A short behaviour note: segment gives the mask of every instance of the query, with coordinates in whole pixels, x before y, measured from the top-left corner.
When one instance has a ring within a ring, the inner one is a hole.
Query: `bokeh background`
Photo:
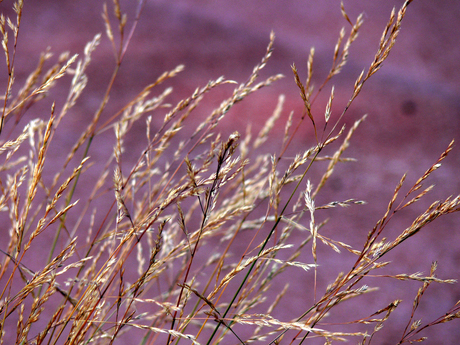
[[[218,128],[224,135],[237,130],[243,134],[250,122],[255,134],[275,108],[280,93],[287,96],[280,125],[265,149],[278,153],[285,121],[292,110],[298,119],[302,111],[302,103],[289,66],[295,62],[302,77],[306,77],[307,56],[311,46],[315,47],[314,84],[320,86],[332,63],[332,53],[341,27],[351,29],[340,13],[340,0],[231,1],[147,0],[102,120],[109,118],[162,73],[180,64],[185,64],[185,71],[164,85],[175,88],[168,101],[172,104],[192,94],[195,89],[221,76],[240,82],[245,81],[264,53],[272,30],[276,36],[274,53],[261,77],[282,73],[286,77],[234,107]],[[368,201],[366,205],[335,211],[324,234],[359,248],[367,233],[384,213],[395,186],[404,172],[408,173],[405,192],[436,160],[453,138],[460,144],[460,3],[456,0],[414,0],[409,8],[397,43],[383,67],[365,86],[344,120],[348,126],[365,114],[369,115],[355,135],[345,156],[356,158],[358,162],[341,164],[317,203],[352,198]],[[55,152],[56,159],[64,157],[79,135],[97,109],[114,67],[114,60],[101,15],[103,2],[98,0],[26,1],[16,54],[16,84],[20,85],[37,64],[39,53],[48,48],[58,56],[61,52],[82,53],[84,46],[97,33],[103,33],[103,39],[88,70],[89,83],[82,97],[61,126],[69,129],[56,135],[63,149]],[[454,214],[430,225],[414,238],[389,255],[388,259],[399,263],[384,272],[390,274],[428,272],[433,261],[439,261],[438,277],[460,279],[460,217]],[[404,1],[388,0],[358,1],[346,0],[343,5],[353,22],[360,13],[364,13],[364,23],[357,41],[352,46],[348,64],[340,75],[331,82],[316,103],[315,112],[322,117],[331,84],[335,84],[336,96],[332,116],[338,116],[350,96],[355,79],[372,61],[383,29],[394,6],[398,9]],[[380,279],[375,281],[382,289],[366,299],[362,306],[347,305],[330,318],[330,322],[351,321],[384,307],[397,298],[404,300],[374,341],[380,344],[397,343],[409,318],[413,299],[421,284]],[[427,200],[402,213],[391,223],[386,236],[393,239],[433,201],[460,193],[460,150],[457,145],[430,182],[437,185]],[[427,323],[442,315],[460,299],[460,286],[430,286],[415,317]],[[311,299],[311,275],[292,276],[293,293],[286,302],[280,317],[287,321],[301,314],[306,301]],[[320,248],[318,281],[325,286],[350,263],[327,248]],[[27,123],[32,117],[48,117],[50,104],[55,100],[57,108],[63,104],[70,78],[63,78],[59,88],[52,89],[47,101],[30,109],[21,121]],[[455,344],[460,337],[460,322],[454,321],[449,324],[433,327],[423,334],[429,336],[428,344]],[[232,86],[226,86],[212,93],[196,115],[199,121],[232,92]],[[306,121],[290,150],[292,156],[315,144],[311,126]],[[122,10],[128,14],[127,29],[131,27],[137,6],[137,1],[121,1]],[[92,147],[90,154],[96,160],[112,147],[102,141]],[[126,146],[136,152],[146,144],[134,136]],[[12,1],[5,0],[0,5],[1,12],[11,15]],[[1,85],[6,85],[5,72],[0,74]],[[144,136],[142,124],[134,130]]]

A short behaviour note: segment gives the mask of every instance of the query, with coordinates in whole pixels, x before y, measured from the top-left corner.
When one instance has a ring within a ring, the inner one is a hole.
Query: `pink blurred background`
[[[404,172],[408,173],[405,191],[433,164],[452,139],[458,143],[443,165],[430,180],[436,187],[427,200],[402,213],[391,223],[386,236],[392,240],[431,202],[460,192],[459,164],[460,160],[460,68],[460,3],[455,0],[434,1],[414,0],[409,7],[399,39],[384,66],[366,85],[344,120],[348,127],[365,113],[369,115],[355,135],[345,156],[357,158],[357,162],[340,165],[318,203],[351,198],[368,201],[366,205],[335,211],[325,230],[326,235],[360,248],[367,233],[384,213],[395,186]],[[341,27],[351,29],[341,15],[339,0],[305,1],[195,1],[191,0],[159,1],[148,0],[123,63],[102,122],[133,98],[144,86],[153,81],[163,72],[183,63],[186,70],[165,85],[175,88],[168,101],[172,104],[189,95],[198,87],[223,75],[228,79],[244,82],[265,52],[271,29],[276,35],[274,54],[260,78],[282,72],[286,77],[237,105],[221,124],[220,131],[227,134],[237,130],[243,134],[250,122],[255,134],[275,108],[279,93],[287,95],[280,129],[291,110],[298,118],[302,111],[302,103],[290,67],[294,61],[303,79],[306,75],[306,64],[310,47],[315,46],[314,77],[315,86],[321,84],[331,66],[333,50]],[[89,68],[87,89],[62,126],[81,129],[96,111],[114,66],[113,57],[101,16],[103,2],[94,0],[66,1],[25,1],[16,59],[17,88],[36,65],[40,52],[50,46],[52,52],[82,53],[85,44],[99,32],[103,33],[103,39]],[[399,265],[391,266],[385,274],[429,272],[431,261],[438,260],[438,278],[459,278],[460,241],[459,216],[454,214],[429,225],[416,237],[388,255],[387,259],[397,261]],[[358,39],[352,46],[348,64],[340,75],[332,81],[318,101],[316,110],[321,118],[331,84],[335,84],[336,96],[332,116],[337,116],[350,96],[354,82],[361,70],[368,67],[374,56],[380,36],[393,6],[400,7],[404,1],[387,0],[355,1],[344,1],[345,8],[352,21],[363,11],[365,21]],[[384,307],[397,297],[404,300],[372,342],[378,344],[397,343],[409,318],[413,299],[421,284],[377,279],[381,291],[366,297],[369,309],[361,312],[348,305],[325,322],[351,321]],[[459,285],[433,285],[427,291],[416,315],[424,324],[442,315],[460,299]],[[292,289],[299,294],[290,296],[279,316],[287,321],[303,313],[303,301],[311,298],[311,275],[292,277]],[[319,261],[319,286],[325,286],[353,261],[344,260],[327,248],[320,248]],[[460,336],[459,321],[431,328],[421,335],[429,336],[428,344],[455,344]],[[63,87],[53,89],[42,107],[31,108],[23,119],[24,124],[34,117],[47,117],[53,99],[59,109],[68,90]],[[289,154],[301,152],[315,143],[310,124],[306,122]],[[199,113],[204,116],[232,90],[232,85],[212,94]],[[137,5],[136,1],[122,1],[122,10],[128,13],[128,30],[132,23]],[[70,131],[54,139],[71,148],[80,133]],[[267,149],[278,153],[282,130],[267,144]],[[104,143],[100,142],[89,154],[96,159],[104,157]],[[137,151],[144,146],[133,137],[126,145]],[[2,1],[0,11],[11,15],[11,1]],[[144,136],[145,129],[139,125],[138,134]],[[5,85],[3,71],[0,77],[1,85]],[[302,261],[311,262],[311,257],[305,256]]]

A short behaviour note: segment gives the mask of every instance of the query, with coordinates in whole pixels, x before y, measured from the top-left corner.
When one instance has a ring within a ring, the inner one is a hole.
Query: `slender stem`
[[[295,187],[288,200],[284,206],[280,214],[277,218],[268,235],[262,245],[258,253],[258,256],[263,252],[269,240],[277,227],[283,216],[294,195],[298,189],[304,178],[319,154],[323,146],[318,144],[316,152],[314,156],[310,161],[308,165]],[[250,266],[246,275],[227,307],[225,311],[222,315],[222,320],[226,317],[232,307],[234,302],[248,279],[254,267],[258,260],[256,259]],[[214,330],[207,343],[209,345],[216,334],[220,326],[224,322],[219,321]],[[228,326],[229,328],[233,322],[230,322]]]

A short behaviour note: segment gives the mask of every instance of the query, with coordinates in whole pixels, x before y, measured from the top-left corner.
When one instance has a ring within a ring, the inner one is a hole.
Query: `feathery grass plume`
[[[359,118],[345,134],[344,117],[369,78],[379,71],[394,46],[411,0],[405,1],[399,12],[393,11],[380,39],[373,62],[357,77],[345,108],[338,110],[334,99],[344,91],[332,85],[321,116],[314,106],[333,79],[346,68],[354,42],[363,28],[363,14],[352,20],[341,3],[340,9],[349,33],[342,27],[332,54],[332,66],[316,88],[313,81],[315,48],[310,48],[306,63],[306,79],[302,80],[302,68],[291,66],[303,109],[298,118],[287,106],[287,95],[280,95],[272,113],[254,137],[248,124],[244,136],[235,131],[227,137],[220,133],[223,118],[250,95],[282,78],[281,73],[261,78],[275,48],[275,35],[271,31],[265,53],[243,83],[217,76],[170,106],[169,99],[175,91],[164,83],[177,77],[184,69],[183,64],[161,74],[146,85],[140,85],[132,98],[107,115],[112,93],[146,1],[139,0],[133,19],[127,16],[120,1],[114,0],[111,5],[103,4],[102,15],[106,38],[97,33],[86,45],[81,56],[63,53],[54,59],[50,48],[38,55],[38,62],[17,92],[13,86],[18,70],[16,52],[24,1],[15,2],[16,22],[0,15],[0,30],[7,71],[0,127],[0,203],[5,230],[0,267],[0,343],[33,344],[119,344],[127,342],[138,344],[270,344],[315,342],[317,337],[324,343],[358,339],[362,345],[375,341],[402,302],[397,295],[389,301],[378,300],[364,316],[363,294],[375,294],[382,279],[420,284],[410,314],[402,325],[400,344],[423,340],[425,329],[460,318],[459,302],[437,318],[428,322],[419,319],[420,307],[431,284],[454,284],[456,280],[435,276],[437,264],[433,263],[429,274],[381,272],[383,268],[398,267],[398,262],[385,261],[389,252],[394,251],[436,219],[460,210],[460,195],[432,203],[395,236],[386,231],[403,210],[417,207],[435,187],[423,186],[453,149],[453,142],[404,195],[407,174],[402,176],[377,224],[361,238],[358,248],[325,231],[332,226],[327,217],[340,207],[358,207],[366,202],[349,197],[331,198],[324,191],[341,164],[355,160],[343,155],[366,115]],[[83,92],[91,80],[86,75],[96,50],[107,39],[113,54],[113,72],[89,120],[68,146],[58,140],[67,129],[64,120],[87,95]],[[51,88],[65,89],[65,75],[71,76],[63,104],[54,101],[47,120],[27,119],[32,105],[53,94]],[[330,277],[322,276],[324,251],[353,259],[349,268]],[[287,156],[307,115],[315,136],[309,146],[298,147],[292,158]],[[199,123],[193,122],[194,115],[203,110],[215,89],[224,88],[236,85]],[[339,325],[325,322],[350,300],[361,314],[342,320]],[[284,130],[277,154],[265,151],[266,143],[275,139],[274,129],[286,114]],[[299,292],[296,277],[302,277],[302,311],[294,315],[285,300]],[[137,151],[130,146],[131,136],[144,145]],[[62,158],[51,156],[54,148],[62,150]],[[145,138],[134,130],[144,124]],[[23,129],[17,128],[20,118],[27,122]],[[102,137],[106,146],[97,146]]]
[[[16,25],[9,18],[5,18],[4,13],[0,14],[0,31],[2,35],[2,45],[5,55],[6,65],[8,73],[7,86],[6,88],[0,121],[0,135],[3,129],[5,119],[8,115],[7,105],[15,78],[15,64],[16,50],[18,39],[20,23],[22,18],[23,4],[24,6],[23,0],[19,0],[13,4],[13,9],[16,14]],[[9,45],[8,30],[6,26],[13,32],[13,51],[9,51]]]

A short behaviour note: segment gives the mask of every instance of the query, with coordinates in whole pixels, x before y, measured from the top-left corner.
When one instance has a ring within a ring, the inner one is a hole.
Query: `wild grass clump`
[[[49,156],[54,147],[64,147],[55,134],[68,131],[60,122],[72,112],[88,82],[86,71],[102,38],[100,34],[87,44],[81,56],[62,54],[48,71],[43,67],[54,58],[48,50],[40,55],[37,67],[18,90],[13,87],[18,68],[14,60],[24,2],[14,3],[15,18],[1,17],[0,26],[7,73],[0,125],[0,151],[1,155],[0,200],[3,221],[0,278],[0,336],[3,343],[30,344],[191,344],[282,344],[348,340],[369,345],[400,303],[398,297],[359,319],[342,321],[350,331],[341,331],[324,321],[350,299],[355,310],[365,294],[372,293],[380,268],[399,263],[386,261],[386,255],[434,220],[459,210],[460,196],[434,202],[393,239],[384,238],[390,223],[401,211],[426,198],[433,186],[424,186],[428,177],[438,169],[453,147],[453,141],[405,193],[405,174],[396,186],[386,211],[363,237],[359,248],[325,236],[326,220],[318,211],[349,206],[357,207],[365,201],[350,199],[319,204],[318,197],[339,163],[350,160],[343,155],[364,117],[346,130],[343,119],[364,85],[383,65],[395,43],[411,0],[407,0],[397,13],[394,9],[382,34],[374,60],[356,79],[347,105],[339,112],[333,107],[336,90],[332,87],[322,115],[311,110],[318,96],[347,63],[349,51],[364,22],[361,14],[353,21],[341,6],[342,14],[350,29],[341,31],[333,53],[333,64],[323,83],[315,88],[312,81],[315,50],[311,48],[305,71],[292,65],[293,79],[299,90],[304,112],[299,117],[291,113],[286,122],[279,152],[264,152],[264,146],[283,111],[284,96],[280,96],[272,115],[257,136],[235,132],[224,138],[219,133],[219,123],[236,103],[283,77],[277,74],[260,81],[260,74],[272,54],[275,36],[271,33],[267,51],[244,83],[216,78],[173,106],[166,103],[171,90],[161,84],[182,72],[183,65],[162,74],[154,82],[144,87],[131,102],[102,122],[101,115],[108,105],[109,97],[143,7],[142,0],[130,30],[117,0],[113,12],[105,5],[103,12],[107,38],[111,42],[115,58],[114,72],[98,108],[64,158]],[[436,277],[434,262],[428,275],[417,273],[390,275],[391,279],[415,281],[421,283],[406,325],[401,325],[401,344],[422,340],[425,329],[460,317],[458,303],[435,320],[420,322],[415,316],[420,301],[431,283],[452,283],[456,281]],[[331,280],[325,289],[316,282],[321,273],[317,247],[320,242],[341,255],[353,256],[353,265]],[[302,314],[281,319],[284,297],[295,293],[288,281],[307,272],[311,299]],[[27,119],[34,104],[43,100],[52,86],[63,88],[60,78],[69,74],[72,78],[65,104],[53,104],[46,119]],[[234,92],[194,128],[191,119],[210,90],[234,83]],[[304,120],[312,125],[311,147],[299,149],[295,158],[286,155]],[[105,163],[90,158],[97,138],[113,130],[111,150]],[[145,149],[135,153],[125,143],[136,122],[145,122]],[[320,160],[328,163],[318,179],[311,173]],[[100,170],[95,178],[84,180],[92,165]],[[161,126],[152,126],[152,115],[164,117]],[[303,231],[303,241],[293,240],[293,233]],[[28,124],[20,130],[20,120]],[[309,262],[300,260],[307,255]]]

